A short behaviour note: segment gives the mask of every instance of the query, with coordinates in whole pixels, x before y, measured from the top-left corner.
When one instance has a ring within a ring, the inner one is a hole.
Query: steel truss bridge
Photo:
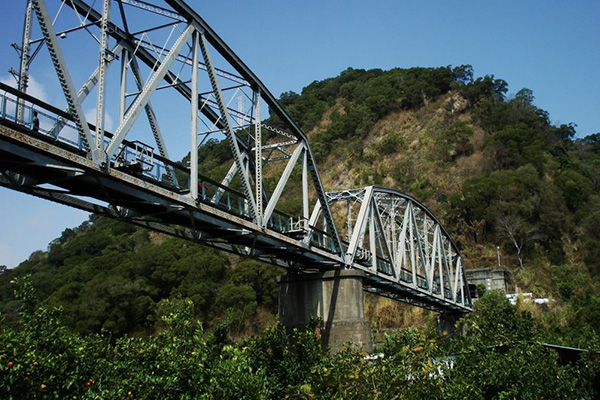
[[[324,190],[307,137],[258,78],[194,10],[181,0],[104,0],[91,3],[83,0],[29,0],[26,5],[22,43],[13,45],[19,55],[20,69],[11,71],[17,80],[16,89],[0,83],[0,186],[120,220],[300,272],[358,268],[366,273],[365,290],[439,312],[468,312],[473,308],[459,250],[439,221],[421,203],[397,190],[373,187],[328,193]],[[31,79],[42,71],[57,79],[43,83],[46,90],[60,99],[46,102],[30,90]],[[223,163],[210,162],[210,158],[229,161],[230,169],[218,168]]]

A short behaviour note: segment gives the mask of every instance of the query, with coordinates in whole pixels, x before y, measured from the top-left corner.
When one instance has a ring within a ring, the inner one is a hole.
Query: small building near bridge
[[[472,292],[475,290],[476,286],[481,284],[485,286],[486,290],[500,290],[507,294],[508,292],[509,272],[503,267],[497,267],[493,268],[487,268],[469,269],[465,270],[466,277]],[[473,293],[472,293],[472,297],[476,297]]]

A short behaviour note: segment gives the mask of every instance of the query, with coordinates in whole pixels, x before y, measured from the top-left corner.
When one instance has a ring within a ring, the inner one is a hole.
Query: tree
[[[569,169],[561,172],[555,179],[555,183],[562,193],[567,206],[571,211],[576,212],[580,209],[585,206],[589,198],[594,192],[593,184],[590,180],[574,170]]]
[[[584,364],[561,365],[555,351],[541,344],[541,338],[531,314],[527,312],[519,313],[509,302],[502,291],[487,291],[475,304],[474,311],[461,320],[467,334],[457,338],[453,344],[456,356],[453,367],[445,376],[448,383],[445,389],[445,398],[450,399],[460,398],[479,399],[568,399],[593,397],[592,383],[594,379],[594,372]]]
[[[468,155],[474,150],[470,140],[473,135],[473,131],[465,121],[457,121],[440,134],[436,136],[436,141],[441,157],[446,161],[450,161],[459,156],[464,156]]]
[[[500,215],[496,217],[496,229],[498,237],[503,239],[507,239],[515,248],[521,270],[523,267],[524,248],[525,249],[528,243],[541,239],[541,235],[537,231],[536,227],[529,224],[515,212],[508,212],[508,213]]]

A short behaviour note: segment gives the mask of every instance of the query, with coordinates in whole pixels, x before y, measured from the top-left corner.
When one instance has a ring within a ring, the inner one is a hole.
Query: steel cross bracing
[[[428,209],[410,196],[391,189],[370,186],[365,188],[328,193],[330,206],[336,214],[345,219],[346,223],[340,225],[348,241],[346,248],[347,260],[355,268],[361,269],[367,272],[368,290],[427,308],[436,308],[425,303],[445,301],[460,307],[471,307],[471,301],[461,256],[457,247],[445,229]],[[391,289],[399,283],[403,289],[396,291]]]
[[[21,46],[14,45],[21,53],[16,89],[0,83],[0,186],[111,217],[284,267],[306,272],[336,268],[357,268],[367,272],[366,285],[371,291],[439,311],[469,311],[471,307],[459,253],[446,231],[422,205],[396,191],[372,187],[327,195],[324,189],[306,136],[257,77],[194,10],[181,0],[144,1],[136,0],[30,0],[24,3],[25,20]],[[27,93],[28,78],[48,69],[55,71],[56,80],[44,82],[44,89],[59,98],[50,104]],[[33,130],[34,110],[40,126]],[[341,230],[335,223],[345,215]]]

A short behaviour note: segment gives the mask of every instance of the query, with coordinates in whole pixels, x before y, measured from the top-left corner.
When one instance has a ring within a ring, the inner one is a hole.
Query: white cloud
[[[43,85],[37,81],[34,77],[30,76],[28,81],[27,94],[31,95],[43,101],[47,102],[47,97],[45,89]],[[17,84],[16,79],[11,75],[0,76],[0,82],[12,87],[16,88]],[[9,115],[15,116],[16,112],[16,101],[7,101],[5,112]],[[52,124],[45,121],[42,118],[41,123],[41,129],[49,129]],[[16,97],[10,94],[6,94],[7,97],[14,100]],[[26,113],[25,119],[29,118]]]
[[[94,124],[95,126],[96,122],[96,108],[92,108],[94,109],[90,109],[85,112],[85,117],[88,122]],[[108,131],[112,131],[114,127],[114,122],[113,118],[108,114],[110,113],[105,112],[105,124],[104,129]]]
[[[0,77],[0,82],[9,86],[17,88],[17,83],[15,79],[12,75],[7,75]]]
[[[39,82],[32,76],[30,74],[28,81],[27,93],[32,96],[44,102],[48,102],[48,98],[44,86]],[[15,88],[17,87],[17,83],[15,79],[12,75],[6,75],[1,77],[0,78],[0,82],[1,82]]]
[[[30,76],[28,84],[27,93],[36,98],[42,101],[47,102],[48,102],[48,99],[44,86],[39,82],[32,76]]]

